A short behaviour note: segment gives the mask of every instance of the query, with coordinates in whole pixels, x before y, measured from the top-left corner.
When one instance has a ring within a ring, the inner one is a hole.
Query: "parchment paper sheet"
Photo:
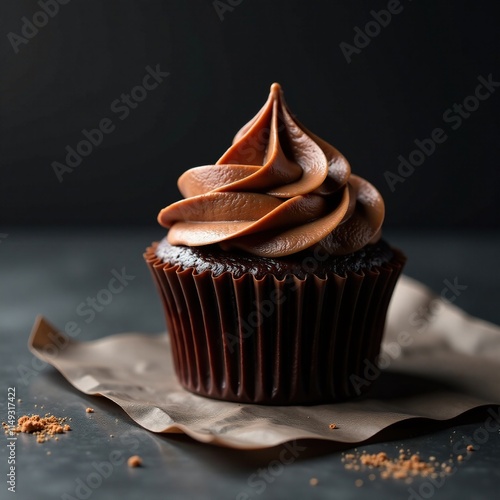
[[[351,380],[354,385],[370,384],[368,396],[353,401],[326,405],[277,407],[231,403],[212,400],[191,394],[180,387],[173,372],[168,335],[154,335],[139,333],[116,334],[93,342],[80,342],[65,336],[41,316],[37,318],[29,342],[29,347],[35,355],[53,365],[77,389],[87,394],[104,396],[117,403],[140,425],[153,432],[184,432],[198,441],[242,449],[256,449],[274,446],[290,440],[313,438],[349,443],[361,442],[396,422],[412,418],[449,419],[475,407],[500,403],[500,327],[469,316],[452,304],[435,295],[420,283],[403,276],[398,283],[389,311],[380,364],[381,370],[367,363],[364,378]],[[336,423],[337,429],[329,429],[329,423]]]

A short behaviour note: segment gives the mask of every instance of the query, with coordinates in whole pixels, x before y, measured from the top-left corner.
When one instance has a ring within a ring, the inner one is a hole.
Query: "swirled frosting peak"
[[[192,168],[179,177],[178,186],[185,199],[172,204],[160,211],[158,220],[161,225],[169,228],[168,240],[171,245],[201,246],[218,243],[223,249],[237,248],[262,257],[282,257],[319,245],[332,255],[341,255],[353,252],[379,239],[384,215],[384,204],[381,195],[368,181],[351,174],[350,164],[338,150],[310,132],[291,115],[279,84],[275,83],[271,86],[269,98],[260,111],[236,135],[231,146],[215,164]]]

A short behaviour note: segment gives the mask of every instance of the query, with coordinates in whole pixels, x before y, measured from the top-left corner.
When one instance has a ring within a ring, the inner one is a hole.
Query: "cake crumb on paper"
[[[140,467],[142,464],[142,459],[141,457],[137,455],[134,455],[128,458],[127,463],[128,467],[133,468]]]

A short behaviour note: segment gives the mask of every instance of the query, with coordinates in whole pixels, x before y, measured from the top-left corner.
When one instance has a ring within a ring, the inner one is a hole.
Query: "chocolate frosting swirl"
[[[271,87],[269,98],[261,110],[236,135],[231,146],[215,165],[200,166],[187,171],[179,178],[178,185],[184,199],[161,210],[157,219],[162,226],[169,228],[168,240],[171,245],[201,246],[218,243],[223,249],[237,248],[258,256],[269,257],[282,257],[319,245],[332,255],[341,255],[353,252],[379,239],[384,215],[384,204],[381,195],[369,182],[351,173],[350,164],[338,150],[310,132],[291,115],[279,84],[275,83]]]

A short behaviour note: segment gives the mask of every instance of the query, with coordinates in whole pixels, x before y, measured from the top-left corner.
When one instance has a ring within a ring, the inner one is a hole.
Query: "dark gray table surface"
[[[76,319],[83,328],[79,340],[88,340],[119,332],[161,332],[164,328],[162,313],[153,284],[142,259],[142,252],[149,242],[162,236],[162,228],[75,230],[24,229],[1,227],[0,252],[0,372],[1,376],[0,419],[6,420],[7,387],[16,387],[17,413],[47,412],[71,417],[74,430],[55,441],[39,444],[30,435],[20,435],[16,443],[16,494],[7,491],[7,449],[4,442],[0,456],[2,479],[0,498],[36,499],[111,498],[225,499],[354,498],[496,498],[500,487],[500,433],[490,432],[487,439],[443,484],[433,484],[425,479],[417,479],[410,485],[394,480],[368,480],[368,474],[345,470],[341,461],[342,453],[353,448],[315,441],[302,441],[293,462],[285,465],[278,462],[283,446],[261,451],[238,451],[201,444],[183,435],[157,435],[141,429],[119,408],[102,398],[85,396],[75,390],[52,368],[35,369],[26,376],[24,368],[32,368],[33,357],[25,345],[36,314],[42,314],[59,326]],[[500,325],[500,267],[498,263],[500,238],[496,233],[402,232],[387,232],[387,240],[405,250],[409,259],[405,272],[440,292],[446,278],[468,286],[455,303],[472,314]],[[445,460],[452,452],[454,443],[483,426],[489,415],[484,408],[449,422],[410,421],[385,431],[367,443],[357,446],[358,450],[384,451],[394,457],[400,446]],[[107,285],[113,269],[123,269],[136,278],[86,325],[75,312],[79,304]],[[120,463],[96,472],[95,466],[115,456],[119,460],[137,453],[144,459],[144,466],[134,470]],[[308,483],[312,476],[320,482],[314,488]],[[92,415],[84,412],[88,405],[96,410]],[[354,484],[359,477],[364,481],[360,488]]]

